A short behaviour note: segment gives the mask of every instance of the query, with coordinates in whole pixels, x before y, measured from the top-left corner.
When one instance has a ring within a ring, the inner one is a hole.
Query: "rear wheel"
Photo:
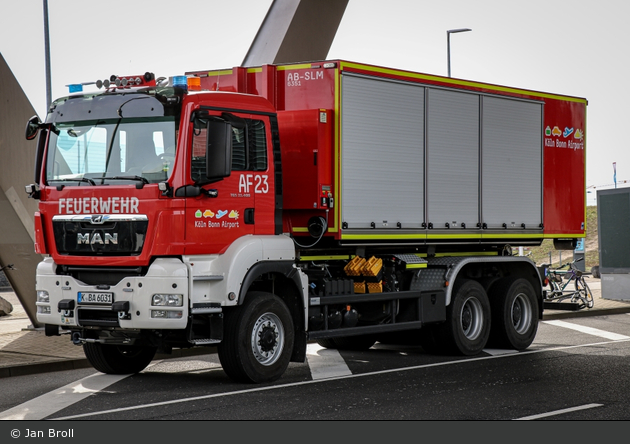
[[[586,308],[593,308],[594,304],[594,299],[591,291],[589,287],[585,281],[583,277],[575,281],[575,287],[577,292],[579,292],[580,302],[583,303]]]
[[[97,370],[103,373],[110,374],[132,374],[140,372],[147,367],[154,357],[156,352],[156,347],[144,346],[127,346],[109,345],[97,343],[85,343],[83,346],[84,352],[91,365]]]
[[[429,348],[434,347],[438,348],[440,352],[453,352],[467,356],[479,354],[485,346],[489,338],[491,321],[490,314],[490,304],[486,293],[482,285],[472,280],[460,280],[454,285],[450,304],[447,308],[445,323],[437,326],[431,334],[432,338],[428,342]]]
[[[492,313],[492,321],[491,342],[493,346],[522,350],[526,349],[533,341],[536,336],[538,324],[538,303],[534,289],[530,282],[522,278],[515,279],[511,278],[505,278],[493,285],[490,290],[490,297]]]
[[[294,343],[294,332],[292,319],[289,310],[283,301],[273,294],[260,292],[251,292],[246,295],[244,304],[225,313],[224,328],[224,339],[219,345],[218,350],[219,358],[225,372],[233,379],[237,381],[258,383],[272,381],[280,378],[288,367]]]

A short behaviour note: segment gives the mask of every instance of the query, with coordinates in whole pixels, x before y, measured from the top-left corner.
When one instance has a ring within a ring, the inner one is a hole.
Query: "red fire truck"
[[[38,138],[35,183],[25,188],[40,204],[35,217],[36,251],[45,256],[37,270],[37,318],[49,336],[67,332],[97,370],[107,373],[137,373],[146,367],[158,352],[198,346],[216,346],[224,371],[235,380],[258,382],[279,379],[291,361],[304,362],[309,340],[336,349],[368,349],[377,341],[414,341],[430,352],[475,355],[488,345],[521,350],[533,343],[544,306],[540,271],[529,258],[513,255],[513,246],[534,246],[549,238],[564,250],[585,236],[585,145],[586,99],[449,78],[338,60],[327,61],[193,72],[157,80],[151,72],[138,76],[112,76],[87,93],[80,84],[70,88],[78,90],[53,102],[44,123],[35,117],[27,123],[26,138]]]

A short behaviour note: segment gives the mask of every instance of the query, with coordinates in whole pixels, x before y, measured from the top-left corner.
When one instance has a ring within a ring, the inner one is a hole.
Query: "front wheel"
[[[138,373],[147,367],[154,357],[157,350],[157,347],[145,346],[130,346],[109,345],[97,343],[84,343],[83,348],[85,355],[92,366],[97,370],[103,373],[110,374],[133,374]]]
[[[523,350],[530,346],[536,336],[538,325],[538,303],[534,289],[530,282],[522,278],[517,279],[505,278],[493,285],[490,290],[490,297],[492,313],[492,322],[491,341],[493,345],[502,348],[509,348],[519,350]]]
[[[292,319],[289,310],[283,301],[275,295],[261,292],[251,292],[246,295],[245,304],[225,312],[224,328],[224,339],[219,345],[218,350],[219,358],[226,374],[236,381],[258,383],[272,381],[280,378],[288,367],[294,343],[294,331]]]

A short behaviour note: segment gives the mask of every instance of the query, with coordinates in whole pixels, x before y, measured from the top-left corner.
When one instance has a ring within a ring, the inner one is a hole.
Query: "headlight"
[[[183,295],[179,294],[153,294],[151,306],[183,306]]]
[[[48,303],[49,301],[49,293],[46,291],[42,290],[38,290],[37,293],[37,302],[41,302]]]
[[[49,306],[37,306],[37,313],[42,314],[51,314],[51,307]]]

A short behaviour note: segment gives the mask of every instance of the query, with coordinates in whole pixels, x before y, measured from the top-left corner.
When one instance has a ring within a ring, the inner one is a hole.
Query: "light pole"
[[[451,77],[451,69],[450,50],[450,34],[452,33],[456,33],[472,31],[472,29],[466,28],[461,28],[457,29],[447,30],[447,48],[448,70],[448,77]]]
[[[46,82],[46,114],[51,103],[51,73],[50,54],[49,31],[49,25],[48,2],[47,0],[43,0],[44,26],[45,54]]]

